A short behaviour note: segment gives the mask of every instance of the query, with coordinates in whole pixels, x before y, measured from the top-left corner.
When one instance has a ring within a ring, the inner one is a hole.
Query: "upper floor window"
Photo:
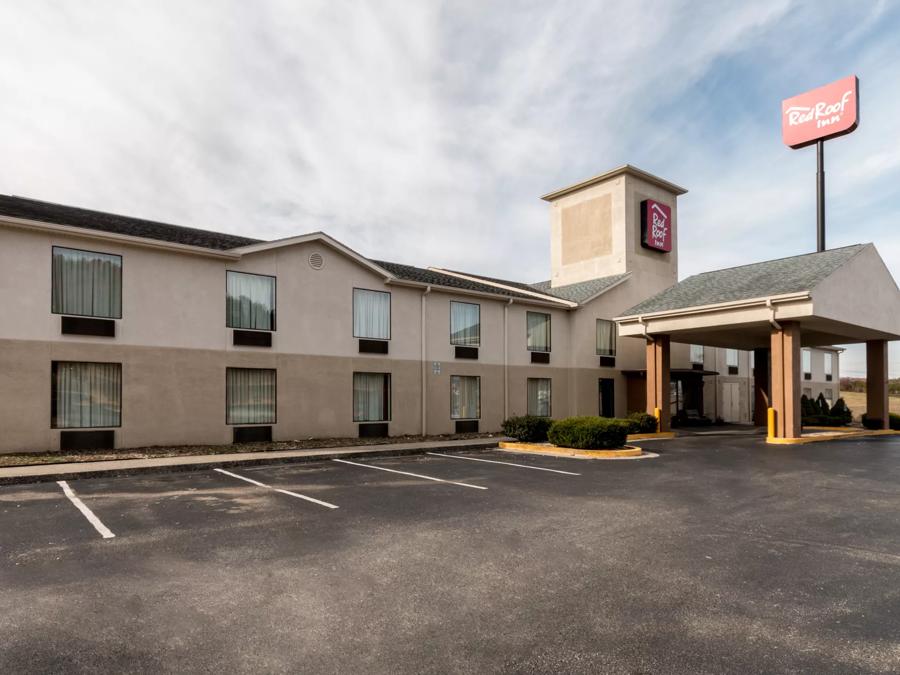
[[[726,349],[726,365],[730,367],[738,367],[739,359],[738,350],[734,349]]]
[[[704,350],[704,346],[691,344],[690,347],[690,363],[695,364],[703,364],[705,355]]]
[[[616,356],[616,326],[613,321],[602,319],[597,319],[596,324],[596,354],[602,356]]]
[[[121,363],[65,362],[53,361],[52,364],[51,427],[60,429],[117,427],[121,426]]]
[[[480,347],[480,305],[471,303],[450,301],[450,345]]]
[[[52,250],[52,313],[101,318],[121,319],[122,313],[122,257],[118,255],[91,252],[54,246]]]
[[[802,365],[802,369],[805,379],[811,379],[811,351],[808,349],[803,349],[801,353]]]
[[[391,294],[387,292],[353,288],[353,336],[357,338],[389,340],[391,336]]]
[[[241,329],[275,331],[276,294],[276,278],[271,276],[230,271],[226,272],[226,305],[227,327]]]
[[[834,354],[830,353],[825,353],[824,358],[824,372],[826,381],[831,381],[833,378],[833,368]]]
[[[530,351],[545,352],[551,352],[551,314],[532,312],[526,312],[526,330],[527,348]]]

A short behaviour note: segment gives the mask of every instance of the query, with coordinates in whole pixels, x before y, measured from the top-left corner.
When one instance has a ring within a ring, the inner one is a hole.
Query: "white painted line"
[[[580,473],[552,469],[502,461],[491,460],[479,458],[432,452],[427,452],[426,454],[439,457],[450,458],[473,461],[478,461],[488,463],[500,464],[515,467],[544,471],[573,476],[580,476]]]
[[[258,481],[218,468],[213,470],[232,477],[258,486],[314,503],[331,509],[335,509],[339,506],[323,501],[301,494],[287,490],[276,488]]]
[[[104,539],[116,537],[75,494],[66,481],[57,481],[57,484],[62,488],[65,495],[93,526]]]
[[[487,490],[487,487],[460,482],[442,479],[434,477],[377,466],[338,459],[331,459],[333,461],[356,466],[390,472],[428,480],[439,482],[452,484],[482,490]]]

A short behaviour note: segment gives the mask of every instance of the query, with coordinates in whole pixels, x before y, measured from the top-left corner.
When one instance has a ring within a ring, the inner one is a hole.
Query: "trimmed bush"
[[[529,415],[511,417],[503,422],[501,426],[504,434],[519,441],[539,443],[547,441],[548,431],[552,422],[551,418]]]
[[[572,417],[553,422],[548,433],[548,438],[550,442],[560,447],[579,449],[611,449],[623,447],[631,427],[631,421],[598,417]]]
[[[657,430],[657,421],[654,416],[646,413],[635,412],[630,414],[627,419],[630,424],[629,433],[633,434],[644,433],[655,433]]]
[[[867,429],[882,429],[882,418],[870,418],[866,412],[861,417],[862,424]],[[900,431],[900,415],[893,413],[889,413],[889,427],[891,430]]]
[[[817,414],[828,417],[830,414],[830,409],[826,399],[822,393],[820,393],[815,402],[815,405],[817,409]]]
[[[830,411],[830,415],[835,424],[841,426],[849,425],[852,421],[852,412],[846,404],[843,398],[838,398],[835,402]]]
[[[801,416],[805,418],[810,418],[821,414],[820,411],[813,400],[805,395],[801,395]]]

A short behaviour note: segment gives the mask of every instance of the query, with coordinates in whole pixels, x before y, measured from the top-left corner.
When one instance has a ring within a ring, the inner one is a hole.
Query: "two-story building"
[[[0,453],[67,448],[229,443],[233,441],[498,431],[504,418],[516,414],[620,416],[646,408],[645,353],[640,340],[617,340],[614,316],[677,282],[677,199],[686,190],[628,165],[547,195],[551,225],[551,280],[532,283],[370,259],[321,232],[267,241],[0,195],[0,393]],[[672,408],[741,423],[753,420],[751,352],[673,344]],[[837,398],[838,349],[810,350],[809,387]],[[652,226],[666,231],[668,249],[646,245],[649,203],[664,213]]]

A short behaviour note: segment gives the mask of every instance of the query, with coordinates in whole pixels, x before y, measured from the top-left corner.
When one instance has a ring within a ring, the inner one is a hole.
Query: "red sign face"
[[[822,139],[831,138],[852,132],[858,125],[858,77],[850,76],[827,85],[782,101],[782,128],[783,142],[791,148],[800,148]]]
[[[670,252],[672,248],[672,228],[671,207],[656,201],[648,199],[641,202],[641,217],[642,247],[664,252]]]

